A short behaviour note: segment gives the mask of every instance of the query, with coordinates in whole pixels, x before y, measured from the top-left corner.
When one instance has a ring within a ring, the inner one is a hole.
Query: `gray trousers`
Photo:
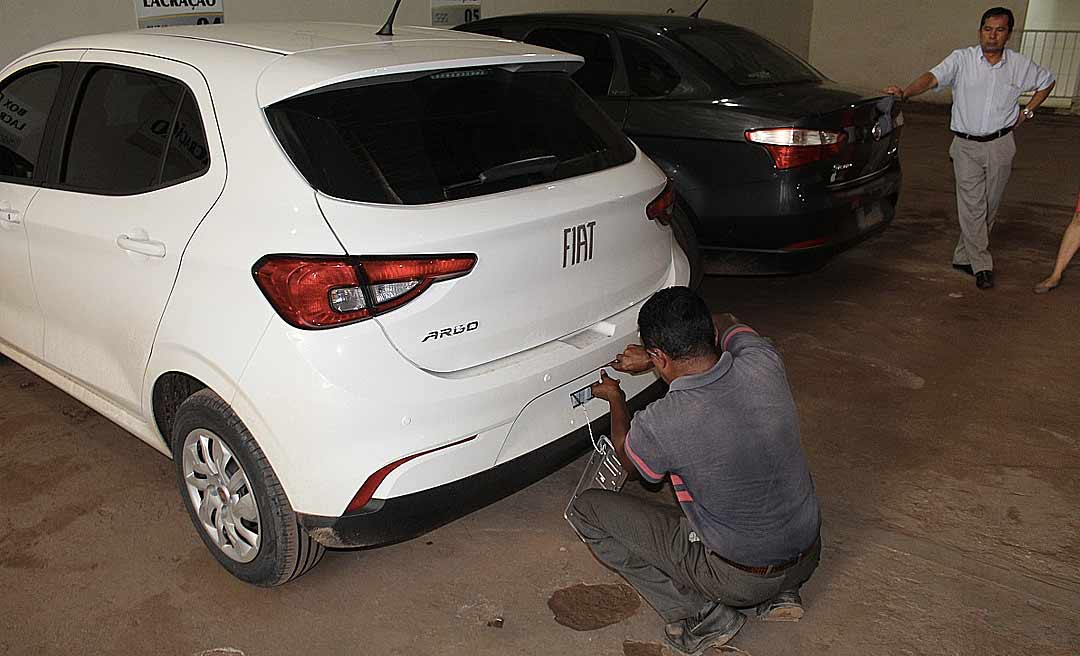
[[[1011,171],[1012,163],[1016,150],[1013,134],[1009,134],[989,142],[978,142],[954,137],[949,152],[953,162],[956,184],[957,208],[961,234],[953,255],[953,264],[970,265],[975,272],[993,270],[993,261],[989,249],[989,239]]]
[[[820,553],[820,540],[800,563],[782,572],[766,576],[753,574],[734,567],[710,552],[701,542],[690,542],[688,520],[679,508],[655,503],[625,494],[593,489],[581,494],[574,506],[571,520],[597,558],[625,578],[668,624],[696,616],[708,602],[716,602],[726,607],[733,617],[737,608],[750,607],[771,599],[784,590],[796,589],[809,579],[818,564]]]

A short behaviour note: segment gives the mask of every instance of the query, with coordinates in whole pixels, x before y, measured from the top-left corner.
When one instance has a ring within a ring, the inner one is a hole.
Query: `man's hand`
[[[601,380],[591,386],[591,390],[594,397],[602,399],[609,402],[609,404],[616,403],[625,402],[625,394],[621,389],[619,380],[607,377],[606,373],[602,368],[601,373]]]
[[[883,92],[899,98],[902,100],[915,97],[938,86],[938,80],[931,72],[925,72],[909,84],[906,88],[895,85],[891,85],[883,89]]]
[[[1027,120],[1026,116],[1022,110],[1018,116],[1016,121],[1012,127],[1014,129],[1018,127]]]
[[[642,373],[651,369],[653,365],[644,347],[636,344],[632,344],[627,346],[623,352],[615,357],[610,366],[617,371],[625,373],[636,374]]]
[[[727,330],[733,326],[740,323],[740,320],[731,313],[717,313],[712,315],[716,335],[715,337],[717,348],[721,347],[720,341]]]

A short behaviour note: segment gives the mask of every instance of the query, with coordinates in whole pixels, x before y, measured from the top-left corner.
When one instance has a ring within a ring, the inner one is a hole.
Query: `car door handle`
[[[13,224],[21,224],[21,213],[19,210],[8,207],[6,208],[0,208],[0,218],[5,222]]]
[[[136,239],[124,234],[120,234],[116,240],[117,246],[125,250],[156,258],[164,258],[166,254],[166,245],[162,242],[149,239]]]

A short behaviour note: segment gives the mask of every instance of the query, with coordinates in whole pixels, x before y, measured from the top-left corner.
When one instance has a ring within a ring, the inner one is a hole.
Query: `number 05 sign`
[[[431,6],[432,12],[432,27],[449,28],[481,19],[481,0],[432,0]]]

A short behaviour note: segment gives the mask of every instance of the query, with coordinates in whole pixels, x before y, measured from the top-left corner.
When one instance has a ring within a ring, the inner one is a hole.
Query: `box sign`
[[[40,135],[44,129],[47,114],[35,108],[14,95],[0,91],[0,146],[20,155],[26,155],[29,159],[32,154],[20,152],[20,146],[25,142],[32,144],[40,144]]]
[[[481,0],[432,0],[431,6],[432,14],[431,26],[441,28],[450,28],[481,19]]]
[[[224,22],[224,0],[135,0],[135,8],[139,29],[144,28],[183,25],[219,24]]]

